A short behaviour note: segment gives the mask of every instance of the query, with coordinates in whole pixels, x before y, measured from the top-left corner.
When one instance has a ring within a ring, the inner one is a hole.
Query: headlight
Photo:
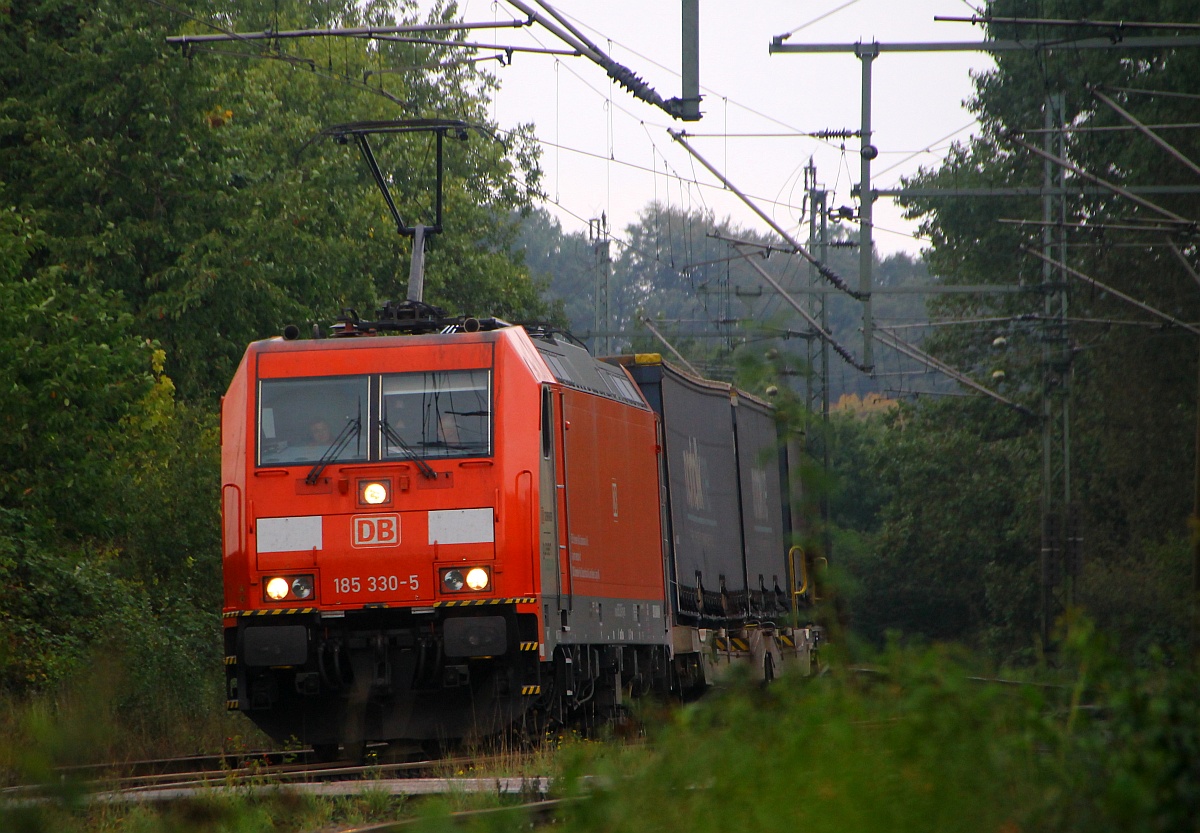
[[[473,567],[464,569],[456,568],[445,569],[441,573],[441,588],[443,592],[456,593],[468,591],[481,592],[491,590],[491,576],[490,569],[485,567]]]
[[[488,589],[490,582],[490,575],[486,569],[480,567],[476,567],[469,570],[466,575],[466,583],[469,588],[474,591],[480,591]]]
[[[359,503],[365,505],[380,505],[390,501],[390,480],[376,480],[374,481],[360,481],[358,485]]]
[[[266,594],[268,598],[274,601],[281,601],[287,597],[290,589],[290,584],[287,579],[280,577],[276,577],[269,580],[266,585]]]
[[[277,576],[266,579],[264,585],[264,600],[269,602],[296,601],[308,599],[314,597],[314,577],[310,575],[292,575],[290,576]]]
[[[443,572],[442,583],[443,589],[452,592],[461,591],[466,583],[462,571],[454,569]]]

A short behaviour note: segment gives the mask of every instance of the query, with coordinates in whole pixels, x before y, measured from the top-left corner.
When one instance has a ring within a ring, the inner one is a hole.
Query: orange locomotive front
[[[573,665],[635,679],[665,678],[668,658],[656,418],[623,369],[601,365],[570,344],[498,323],[494,329],[413,335],[256,342],[250,346],[222,403],[222,489],[225,646],[229,708],[243,711],[272,737],[308,742],[324,757],[372,740],[443,740],[484,733],[587,702]]]

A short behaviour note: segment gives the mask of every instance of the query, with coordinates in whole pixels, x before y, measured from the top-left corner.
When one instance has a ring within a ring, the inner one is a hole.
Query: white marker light
[[[387,502],[389,497],[387,486],[381,482],[371,482],[362,485],[360,493],[362,502],[369,505],[378,505]]]

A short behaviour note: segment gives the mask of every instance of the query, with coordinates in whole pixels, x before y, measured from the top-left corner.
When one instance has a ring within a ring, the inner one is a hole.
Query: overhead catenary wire
[[[731,104],[754,114],[759,117],[776,123],[793,131],[793,135],[799,132],[804,132],[812,134],[809,138],[814,138],[823,144],[834,146],[832,142],[828,141],[828,137],[847,135],[857,135],[858,131],[846,130],[834,131],[800,131],[795,127],[737,102],[724,97]],[[600,98],[608,102],[607,106],[616,108],[620,112],[636,120],[645,127],[646,120],[638,117],[615,101],[611,101],[607,95],[599,91],[578,73],[566,65],[562,65],[588,89]],[[599,37],[606,37],[610,45],[615,43],[640,59],[671,72],[676,73],[647,57],[596,30],[592,29]],[[907,239],[922,240],[923,236],[917,233],[902,231],[878,225],[879,232]],[[917,151],[896,151],[894,152],[916,155],[927,152],[933,152],[930,147]],[[576,20],[575,32],[579,32],[583,28],[591,28]],[[716,95],[722,94],[707,87],[701,88]],[[539,43],[543,42],[531,31],[530,36]],[[788,206],[789,211],[799,210],[792,206]],[[558,11],[559,16],[564,18],[569,17]],[[664,153],[663,160],[667,165],[667,158]],[[704,202],[703,195],[696,195]],[[697,183],[704,186],[708,183]],[[960,128],[956,133],[966,128]],[[666,126],[659,124],[655,126]]]
[[[782,41],[787,39],[798,32],[839,12],[858,2],[860,0],[847,0],[847,2],[804,23],[777,37]]]
[[[374,75],[396,74],[434,69],[449,69],[457,66],[474,65],[495,60],[503,63],[505,59],[504,53],[490,55],[431,62],[417,65],[391,67],[372,70],[368,69],[363,71],[364,80]]]
[[[869,373],[870,369],[866,368],[857,361],[850,352],[817,325],[814,333],[799,333],[789,330],[781,332],[779,336],[771,336],[784,338],[795,337],[804,338],[823,337],[831,340],[831,346],[843,359],[857,370]],[[541,198],[554,204],[582,224],[588,224],[582,215],[572,211],[566,206],[529,186],[510,173],[509,176],[520,185]],[[615,234],[610,230],[604,230],[605,237],[622,247],[639,254],[648,260],[658,260],[655,254],[646,251]],[[687,277],[683,269],[676,268],[673,262],[665,266],[681,278]],[[747,259],[757,270],[759,265],[751,260],[752,254],[743,252],[738,256]],[[802,310],[797,310],[812,324],[816,323]],[[745,245],[762,245],[749,243],[745,241],[738,241]],[[779,286],[780,294],[786,296],[786,292]],[[774,279],[766,275],[768,282],[774,283]],[[786,251],[782,247],[777,251]],[[718,234],[717,239],[722,239]]]
[[[1168,239],[1167,243],[1169,247],[1189,275],[1195,280],[1197,284],[1200,284],[1200,274],[1176,244],[1174,240]]]
[[[1187,226],[1194,225],[1196,221],[1185,218],[1148,200],[1143,198],[1120,186],[1088,172],[1069,161],[1026,142],[1014,133],[1007,133],[1005,138],[1039,156],[1070,171],[1078,176],[1174,221]]]
[[[350,31],[342,33],[352,37],[367,37],[376,34],[382,35],[380,39],[414,43],[432,46],[444,46],[465,49],[481,48],[506,49],[492,44],[475,44],[462,41],[441,41],[425,38],[406,38],[381,32],[359,31]],[[315,69],[315,62],[296,56],[288,56],[277,49],[264,52],[259,56],[302,63]],[[700,183],[694,175],[690,180],[675,173],[674,178],[682,185],[687,182],[689,188],[703,184],[708,187],[708,183]],[[487,57],[468,59],[458,63],[472,63],[484,60],[496,59],[500,56],[487,56]],[[331,70],[329,76],[346,83],[350,76],[333,74]],[[450,29],[455,27],[447,25],[428,26],[430,30]],[[554,54],[576,54],[562,51],[544,50],[533,50],[526,51],[550,52]],[[228,40],[238,41],[237,33],[229,33]],[[367,75],[384,73],[389,70],[375,70],[374,72],[368,71]],[[377,94],[382,91],[363,85],[365,89]],[[439,63],[434,65],[425,65],[429,68],[446,66],[447,64]],[[404,104],[393,96],[384,93],[389,99]],[[700,202],[705,205],[702,194],[698,194]],[[303,36],[306,32],[295,32],[296,36]],[[613,161],[613,154],[610,150],[609,161]],[[396,71],[403,71],[407,68],[396,68]],[[689,192],[689,198],[693,195]]]
[[[434,46],[441,45],[449,47],[465,49],[482,48],[497,48],[496,44],[474,44],[459,40],[453,41],[440,41],[424,38],[403,38],[398,35],[376,29],[359,29],[340,32],[321,33],[325,34],[343,34],[353,37],[367,37],[377,35],[389,40],[393,38],[402,42],[411,42]],[[671,175],[682,185],[688,183],[689,192],[687,198],[698,197],[701,204],[707,206],[702,193],[692,194],[689,188],[703,184],[708,187],[708,183],[700,183],[694,175],[691,179],[679,176],[677,172]],[[315,64],[307,59],[291,56],[286,56],[277,50],[273,53],[263,53],[265,57],[302,62],[311,67]],[[454,24],[444,23],[425,26],[424,31],[436,31],[456,28]],[[365,88],[376,94],[382,93],[392,100],[404,104],[399,99],[379,89],[367,87]],[[306,35],[310,33],[299,29],[298,31],[291,33],[298,37]],[[488,60],[497,58],[499,56],[489,56],[485,58],[468,59],[469,61]],[[346,84],[349,76],[342,76],[331,75]],[[237,40],[237,33],[230,33],[228,39]],[[381,74],[388,70],[375,70],[374,73],[368,71],[368,75],[377,73]],[[614,154],[610,148],[609,161],[613,161]],[[409,27],[407,31],[418,31],[414,27]],[[404,31],[400,27],[395,32]],[[775,204],[783,204],[776,200]],[[264,36],[263,40],[270,40]],[[436,66],[444,66],[443,63]],[[405,68],[397,68],[401,71]],[[550,50],[539,50],[545,52]]]
[[[577,79],[582,85],[602,101],[610,118],[614,110],[623,114],[636,121],[641,125],[653,147],[657,150],[657,145],[646,129],[647,120],[639,117],[616,101],[607,93],[600,91],[579,73],[563,62],[556,62],[556,70],[564,69]],[[609,149],[610,156],[602,156],[596,153],[558,145],[556,147],[607,161],[643,170],[647,170],[635,163],[628,163],[615,158],[615,154]],[[685,177],[672,167],[667,177],[674,178],[681,183],[688,183],[700,186],[713,187]],[[664,170],[671,166],[666,154],[659,151],[663,160]],[[657,127],[666,128],[665,124],[654,122],[648,122]],[[535,41],[541,43],[537,36],[531,33]],[[556,162],[556,171],[560,168]],[[670,194],[667,188],[668,202]]]
[[[703,376],[696,369],[672,344],[654,325],[651,319],[643,316],[640,321],[691,373],[697,376]]]
[[[796,132],[797,128],[777,118],[731,98],[722,92],[701,83],[700,89],[715,98],[721,98],[736,107],[764,120]],[[677,78],[681,77],[680,70],[666,66],[649,56],[634,49],[623,43],[605,35],[594,28],[574,18],[570,18],[581,28],[585,28],[601,36],[606,37],[608,41],[620,47],[641,60]],[[567,18],[571,17],[560,11],[559,14]]]
[[[1078,134],[1124,132],[1131,132],[1139,129],[1131,125],[1067,125],[1057,128],[1027,128],[1022,130],[1023,134],[1030,135],[1050,133],[1055,135],[1062,134]],[[1200,122],[1177,122],[1175,123],[1158,123],[1144,125],[1153,130],[1194,130],[1200,127]]]
[[[678,99],[667,100],[631,70],[613,59],[597,46],[548,3],[543,0],[536,0],[546,14],[540,12],[522,0],[505,0],[508,4],[517,8],[573,49],[605,70],[610,77],[636,97],[660,109],[678,119],[682,114]]]
[[[376,27],[360,27],[287,30],[282,31],[270,29],[260,32],[239,33],[218,28],[221,33],[212,35],[184,35],[167,37],[167,44],[185,46],[189,44],[237,41],[242,42],[261,40],[274,41],[289,39],[329,37],[350,37],[383,38],[390,35],[413,34],[424,32],[461,31],[488,28],[517,28],[531,25],[531,20],[497,22],[446,22]]]
[[[684,131],[668,130],[673,139],[683,145],[696,160],[719,180],[783,239],[791,245],[794,251],[814,266],[820,275],[836,287],[857,300],[866,300],[870,294],[856,291],[849,287],[838,274],[810,253],[730,181],[710,164],[686,142]]]
[[[405,37],[402,33],[457,31],[480,29],[517,28],[532,25],[532,20],[519,21],[465,22],[441,21],[433,23],[375,27],[351,27],[239,33],[170,6],[160,0],[145,0],[217,31],[215,35],[184,35],[167,37],[167,44],[181,47],[186,55],[200,50],[237,57],[262,57],[307,65],[312,70],[345,83],[354,85],[348,73],[334,73],[331,68],[323,73],[311,59],[288,55],[278,48],[279,40],[294,39],[345,37],[467,49],[498,49],[510,57],[515,52],[528,52],[577,56],[577,51],[556,50],[510,45],[482,44],[458,40],[445,40],[422,37]],[[250,42],[265,41],[272,46],[257,54],[236,53],[226,50],[206,49],[195,45],[225,42]],[[370,87],[363,82],[363,88],[403,106],[410,105],[381,88]],[[387,70],[366,70],[363,79],[373,74],[381,74]]]
[[[235,57],[251,57],[282,61],[287,63],[303,65],[316,75],[369,93],[386,99],[399,106],[411,109],[412,104],[380,88],[377,88],[350,76],[334,72],[331,68],[327,70],[321,69],[313,60],[289,55],[276,48],[246,55],[239,55],[232,53]],[[218,24],[201,18],[191,13],[173,6],[163,0],[142,0],[168,12],[228,36],[235,42],[242,40],[240,35]],[[225,50],[210,50],[219,53]]]
[[[1113,91],[1119,92],[1161,97],[1170,97],[1187,99],[1192,100],[1200,100],[1200,94],[1178,92],[1174,91],[1158,90],[1114,86],[1107,88]]]
[[[1021,250],[1038,258],[1053,267],[1061,269],[1070,275],[1095,288],[1108,293],[1122,301],[1173,325],[1184,329],[1200,336],[1200,328],[1182,321],[1150,305],[1136,299],[1066,264],[1052,258],[1033,248],[1023,246]]]
[[[1063,222],[1056,220],[1037,220],[1017,218],[998,218],[996,222],[1007,225],[1059,227],[1081,231],[1103,232],[1108,231],[1123,231],[1173,234],[1179,231],[1178,225],[1164,225],[1155,221],[1126,220],[1118,223],[1102,222]]]
[[[732,99],[720,91],[702,84],[700,88],[709,94],[762,119],[789,129],[792,133],[779,135],[799,135],[817,139],[830,147],[835,147],[830,139],[858,137],[860,131],[845,129],[841,130],[803,131],[777,118]],[[586,28],[607,39],[610,44],[616,44],[638,58],[676,77],[680,76],[678,70],[663,65],[652,58],[606,35],[576,19],[572,18],[579,28]],[[883,153],[910,153],[909,158],[926,153],[932,153],[935,145],[971,126],[968,125],[918,151],[887,151]],[[912,239],[923,239],[921,235],[915,233],[903,232],[881,227],[876,227],[879,231]],[[726,134],[688,133],[692,136],[707,136],[721,138],[726,138]],[[879,173],[884,173],[893,169],[908,159],[905,159]],[[752,138],[754,134],[728,134],[729,137],[744,135]],[[563,17],[570,17],[561,12],[557,13]],[[977,119],[970,124],[977,123]]]
[[[1069,28],[1092,28],[1109,29],[1121,33],[1130,29],[1162,30],[1169,31],[1189,31],[1200,30],[1200,23],[1184,23],[1149,21],[1095,21],[1084,18],[1074,19],[1058,19],[1011,17],[997,17],[986,13],[969,17],[942,16],[934,15],[935,22],[952,22],[969,23],[973,25],[992,25],[996,24],[1020,26],[1053,26]]]
[[[1172,157],[1183,164],[1196,174],[1200,175],[1200,167],[1178,149],[1160,137],[1152,130],[1108,96],[1103,93],[1098,86],[1089,88],[1093,96],[1106,105]]]
[[[1027,408],[978,383],[973,379],[891,333],[877,329],[874,334],[875,339],[885,346],[897,351],[948,376],[961,384],[1000,402],[1027,416],[1034,416],[1033,412]]]
[[[370,38],[389,42],[422,45],[442,46],[469,49],[497,49],[507,53],[518,52],[573,57],[579,57],[578,51],[538,47],[531,47],[512,45],[497,45],[481,43],[414,37],[383,35],[377,35]]]
[[[775,289],[781,299],[788,303],[809,325],[817,335],[850,365],[861,372],[870,374],[872,368],[857,360],[852,353],[833,337],[813,316],[791,297],[781,284],[754,260],[758,253],[742,250],[737,243],[732,243],[735,249],[742,252],[747,263],[770,285]]]
[[[982,324],[1020,324],[1025,323],[1034,324],[1049,321],[1057,322],[1061,320],[1070,324],[1084,324],[1105,327],[1116,326],[1164,329],[1172,328],[1170,323],[1140,320],[1082,317],[1069,317],[1062,319],[1056,316],[1047,317],[1040,313],[1025,313],[1011,316],[981,317],[958,319],[937,319],[904,324],[893,324],[881,325],[880,329],[891,331],[919,329],[929,329],[954,326],[978,326]]]
[[[910,152],[902,159],[885,168],[873,172],[873,176],[878,177],[894,169],[903,165],[912,159],[918,156],[933,152],[933,146],[938,145],[947,140],[972,127],[978,123],[976,119],[961,127],[930,143],[930,146],[920,150]]]
[[[446,21],[391,27],[347,27],[340,29],[321,30],[307,29],[287,31],[288,36],[302,37],[313,33],[326,37],[336,34],[344,34],[349,37],[364,37],[379,36],[381,40],[394,37],[398,40],[431,46],[444,46],[451,49],[498,49],[503,51],[511,48],[495,43],[472,43],[462,40],[440,41],[428,38],[402,38],[401,32],[432,32],[461,29],[486,28],[496,31],[504,31],[505,27],[520,27],[528,31],[533,28],[529,16],[522,20],[504,21],[497,20],[480,23]],[[277,48],[265,50],[256,56],[303,65],[337,82],[362,89],[385,98],[401,106],[409,107],[410,103],[387,91],[382,84],[372,86],[355,81],[349,74],[336,73],[330,66],[328,71],[322,70],[310,59],[286,54],[279,49],[277,42],[266,36],[283,33],[283,29],[264,32],[246,33],[246,37],[259,38],[268,43],[275,43]],[[487,60],[503,60],[499,54],[451,61],[437,62],[436,69]],[[409,67],[398,67],[391,69],[379,67],[363,71],[363,80],[376,76],[407,71]],[[579,51],[553,50],[545,48],[514,47],[510,49],[577,55]],[[223,32],[219,37],[235,40],[241,39],[239,33],[224,31],[217,25],[200,21],[202,24]],[[754,113],[764,118],[771,118],[736,101],[731,101],[726,97],[728,103]],[[911,234],[881,227],[879,231],[908,238]],[[823,141],[821,131],[809,131],[813,137]],[[702,203],[707,205],[703,194],[694,194]],[[574,31],[581,34],[580,26],[574,26]],[[789,211],[798,210],[793,206],[787,206]],[[765,198],[755,197],[760,201],[766,202]],[[436,68],[433,64],[422,68]],[[696,183],[708,187],[708,183]],[[783,125],[778,119],[772,120]],[[617,108],[624,112],[629,112],[621,108]]]

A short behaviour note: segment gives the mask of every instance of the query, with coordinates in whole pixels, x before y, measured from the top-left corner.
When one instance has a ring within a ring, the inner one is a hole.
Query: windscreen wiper
[[[385,416],[381,423],[385,439],[397,446],[413,461],[423,476],[428,479],[436,479],[437,475],[427,462],[419,456],[413,448],[406,443],[390,425]]]
[[[338,458],[352,438],[357,437],[361,429],[360,424],[360,418],[356,417],[347,421],[341,432],[336,436],[319,460],[310,470],[305,479],[306,484],[311,486],[316,484],[327,465]]]

